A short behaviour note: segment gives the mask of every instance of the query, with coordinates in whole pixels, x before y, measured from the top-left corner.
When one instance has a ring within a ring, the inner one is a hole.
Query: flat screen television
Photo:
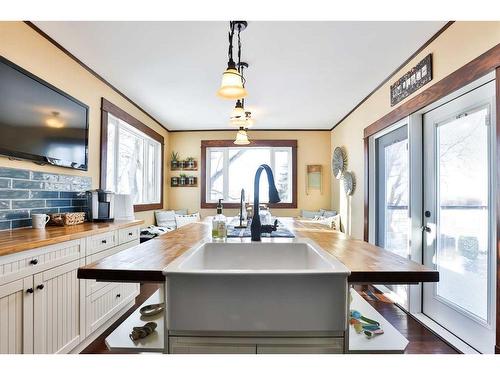
[[[0,56],[0,155],[18,159],[30,160],[40,164],[47,164],[83,170],[88,170],[88,123],[89,107],[81,102],[4,58]]]

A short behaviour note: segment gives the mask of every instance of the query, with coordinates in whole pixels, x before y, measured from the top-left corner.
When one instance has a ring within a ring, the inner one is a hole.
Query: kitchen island
[[[77,277],[108,282],[128,282],[159,283],[164,284],[154,297],[155,303],[166,301],[167,312],[156,319],[158,330],[149,337],[135,342],[129,339],[127,334],[133,327],[147,322],[137,312],[107,338],[108,348],[123,351],[157,351],[168,353],[342,353],[353,352],[346,323],[349,310],[348,287],[353,284],[414,284],[420,282],[438,282],[438,272],[363,241],[356,240],[318,223],[292,218],[279,218],[280,222],[288,227],[297,238],[263,238],[261,243],[255,243],[255,252],[270,258],[258,267],[251,265],[251,254],[241,250],[252,245],[250,238],[230,238],[221,244],[212,242],[210,220],[190,224],[134,247],[79,268]],[[299,245],[298,243],[311,244],[341,263],[336,268],[345,270],[343,281],[327,280],[324,271],[316,274],[325,281],[314,285],[315,270],[307,270],[305,274],[287,266],[295,254],[283,255],[283,263],[279,261],[278,250]],[[394,333],[379,340],[370,340],[373,352],[381,352],[376,342],[389,341],[389,352],[403,352],[408,342],[386,321],[385,326]],[[217,256],[221,265],[215,267],[206,255],[199,255],[193,263],[193,253],[209,246],[218,248],[217,254],[226,254],[232,267],[226,268],[225,260]],[[185,269],[187,258],[195,266],[194,270]],[[185,276],[178,282],[173,282],[180,272]],[[168,278],[173,267],[174,274]],[[235,251],[227,251],[234,246]],[[397,337],[393,342],[391,336]]]
[[[308,220],[302,220],[295,218],[278,218],[299,238],[307,238],[313,240],[324,250],[332,255],[345,265],[351,271],[348,280],[350,284],[414,284],[420,282],[439,282],[439,272],[363,241],[354,239],[342,233]],[[153,282],[160,283],[164,282],[163,270],[171,262],[198,243],[211,240],[211,221],[206,221],[190,224],[132,248],[123,251],[80,268],[78,272],[78,277],[84,279],[95,279],[103,281],[128,282]],[[249,238],[230,238],[229,242],[251,242]],[[272,240],[285,242],[291,239],[281,238]],[[264,242],[271,239],[263,238]]]

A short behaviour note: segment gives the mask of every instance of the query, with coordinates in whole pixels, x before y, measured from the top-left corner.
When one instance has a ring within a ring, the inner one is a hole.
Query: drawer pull
[[[44,289],[44,285],[42,284],[38,285],[36,288],[39,290],[43,290]]]
[[[30,262],[31,265],[37,265],[38,264],[38,260],[36,259],[32,259]]]
[[[106,244],[107,242],[106,238],[105,240],[104,238],[101,242],[102,244]]]
[[[131,232],[129,232],[128,235],[131,236],[134,234]]]
[[[121,296],[121,294],[117,294],[116,297],[116,298],[120,298]]]
[[[29,288],[25,291],[29,294],[32,294],[34,292],[33,288]]]

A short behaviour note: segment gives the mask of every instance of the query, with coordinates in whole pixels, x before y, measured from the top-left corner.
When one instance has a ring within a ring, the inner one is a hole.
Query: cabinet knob
[[[105,240],[104,238],[101,242],[103,243],[101,244],[106,244],[107,242],[106,238]]]
[[[131,232],[129,232],[128,235],[131,236],[134,234]]]
[[[116,298],[120,298],[121,296],[121,294],[117,294],[116,297]]]
[[[26,291],[27,293],[32,294],[34,292],[33,288],[28,288]]]
[[[36,259],[32,259],[30,262],[31,265],[34,265],[38,264],[38,260]]]
[[[41,284],[36,287],[36,288],[40,290],[44,289],[44,285],[42,284]]]

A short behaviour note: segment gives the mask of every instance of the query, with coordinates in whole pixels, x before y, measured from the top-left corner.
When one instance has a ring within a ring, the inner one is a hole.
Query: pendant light
[[[237,133],[236,138],[234,142],[234,144],[239,145],[246,145],[250,144],[246,128],[240,127]]]
[[[247,26],[247,21],[231,21],[230,24],[229,38],[228,61],[227,68],[223,74],[221,85],[217,93],[219,97],[230,100],[239,99],[246,97],[248,93],[244,87],[244,79],[236,67],[236,65],[233,59],[233,39],[235,28],[237,28],[238,46],[238,62],[240,61],[241,55],[241,43],[240,34]]]
[[[245,117],[244,100],[245,99],[238,99],[234,108],[231,114],[231,119],[236,119],[243,118]]]

